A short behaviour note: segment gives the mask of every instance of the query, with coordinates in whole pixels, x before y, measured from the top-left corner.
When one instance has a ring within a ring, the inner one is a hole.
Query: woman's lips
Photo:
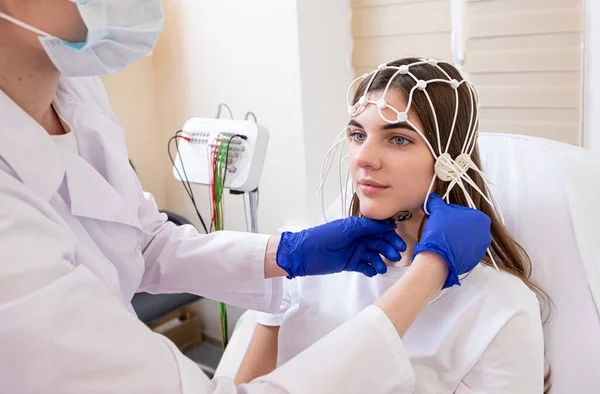
[[[375,195],[384,191],[389,187],[378,182],[370,179],[361,179],[358,183],[358,187],[363,195],[368,196]]]

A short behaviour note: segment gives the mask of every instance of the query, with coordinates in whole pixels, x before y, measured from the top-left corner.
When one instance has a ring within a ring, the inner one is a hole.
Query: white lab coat
[[[135,317],[130,302],[135,292],[190,292],[245,308],[276,312],[281,304],[281,279],[265,280],[263,262],[267,236],[227,232],[207,236],[198,234],[191,226],[177,227],[167,222],[150,195],[144,194],[130,165],[122,132],[111,111],[103,88],[98,78],[61,79],[54,105],[60,114],[74,129],[79,155],[58,146],[46,132],[0,90],[0,392],[25,394],[36,393],[64,394],[69,393],[180,393],[184,394],[233,393],[411,393],[414,383],[414,375],[402,344],[390,321],[378,308],[371,306],[354,319],[270,375],[238,388],[228,379],[210,380],[166,338],[152,332]]]

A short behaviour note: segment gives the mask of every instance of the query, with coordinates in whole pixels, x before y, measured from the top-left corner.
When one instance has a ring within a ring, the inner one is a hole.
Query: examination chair
[[[547,358],[552,367],[552,394],[600,394],[600,155],[560,142],[525,136],[497,134],[480,134],[480,147],[483,167],[493,184],[492,188],[505,218],[507,227],[526,250],[533,263],[532,279],[550,296],[555,307],[544,327]],[[215,375],[234,377],[256,326],[256,312],[248,311],[241,317]],[[328,210],[330,220],[341,217],[340,198]]]

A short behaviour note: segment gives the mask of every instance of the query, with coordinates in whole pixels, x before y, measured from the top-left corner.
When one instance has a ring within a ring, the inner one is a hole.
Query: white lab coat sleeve
[[[292,306],[291,290],[290,287],[295,285],[295,279],[291,280],[285,280],[283,283],[283,293],[282,300],[280,308],[280,312],[276,313],[265,313],[267,312],[258,313],[257,317],[256,322],[264,326],[272,326],[270,327],[280,326],[283,322],[286,313]]]
[[[201,234],[191,225],[178,226],[166,221],[166,215],[159,213],[153,197],[148,193],[142,193],[140,187],[140,200],[139,217],[144,233],[142,251],[146,266],[140,289],[152,293],[165,293],[184,292],[196,294],[242,308],[270,312],[280,311],[282,292],[282,278],[264,279],[264,260],[268,235],[223,231],[207,235]]]
[[[544,381],[544,340],[541,322],[539,302],[532,292],[490,343],[488,347],[474,366],[462,380],[456,390],[454,394],[470,394],[475,393],[488,394],[510,394],[514,393],[527,394],[538,394],[543,393]]]

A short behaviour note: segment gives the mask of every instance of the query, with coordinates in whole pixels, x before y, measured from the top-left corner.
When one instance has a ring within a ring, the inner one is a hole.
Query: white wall
[[[275,0],[262,0],[251,2],[240,0],[165,2],[166,26],[152,57],[147,57],[120,73],[102,78],[116,113],[125,130],[129,150],[145,189],[154,194],[160,207],[181,213],[199,225],[193,209],[179,182],[173,178],[166,150],[167,139],[190,118],[213,116],[217,103],[226,102],[233,108],[236,118],[240,118],[250,109],[270,131],[271,137],[260,188],[259,228],[261,232],[275,233],[282,228],[304,227],[320,219],[320,204],[315,194],[319,184],[321,162],[333,139],[347,121],[346,89],[353,76],[351,62],[352,42],[350,28],[351,11],[348,0],[282,2]],[[225,228],[236,230],[246,229],[241,198],[226,195]],[[207,187],[193,186],[204,220],[209,220]],[[326,195],[331,201],[337,192],[332,181]]]
[[[584,7],[584,50],[585,54],[584,65],[584,89],[583,122],[583,146],[594,151],[600,152],[600,2],[596,0],[585,0]]]
[[[347,123],[349,118],[346,100],[346,90],[353,79],[352,58],[351,13],[350,2],[346,0],[302,0],[297,2],[302,105],[303,132],[305,144],[305,162],[306,192],[309,214],[306,222],[296,224],[300,227],[315,223],[321,218],[321,201],[315,196],[320,180],[322,160],[335,137]],[[338,177],[328,178],[325,191],[326,203],[332,201],[340,192],[336,182]]]
[[[241,119],[246,111],[253,111],[270,132],[270,142],[260,187],[259,231],[274,234],[282,224],[300,221],[307,216],[304,146],[301,104],[297,24],[295,2],[267,0],[249,2],[241,0],[214,1],[166,3],[167,29],[154,53],[155,73],[163,141],[192,117],[213,117],[217,103],[224,102],[230,105],[236,118]],[[194,219],[193,209],[181,186],[170,177],[166,182],[168,207]],[[245,230],[242,197],[227,195],[225,201],[225,229]],[[209,217],[208,189],[203,186],[194,186],[198,202],[206,221]]]
[[[167,202],[164,184],[165,177],[168,171],[166,152],[157,122],[156,103],[156,92],[154,82],[154,69],[151,57],[146,57],[119,73],[114,75],[103,76],[102,80],[109,96],[112,107],[117,118],[124,130],[130,159],[134,164],[139,178],[145,190],[153,194],[159,207],[165,207]]]

